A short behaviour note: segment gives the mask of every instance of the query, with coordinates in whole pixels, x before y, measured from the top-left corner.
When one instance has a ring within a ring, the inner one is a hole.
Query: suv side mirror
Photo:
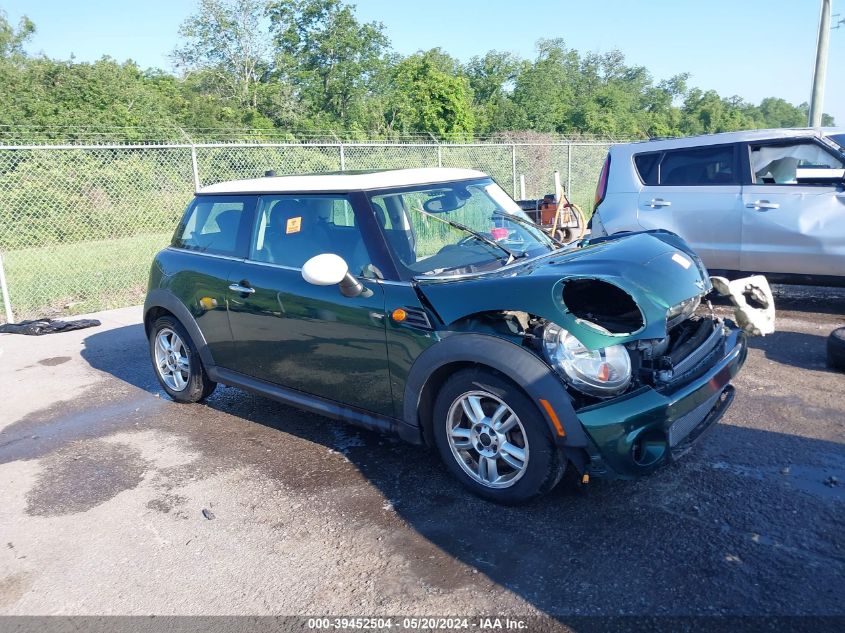
[[[344,259],[336,254],[324,253],[312,257],[304,263],[301,274],[304,280],[312,285],[325,286],[338,284],[341,294],[351,298],[370,292],[353,276],[349,273],[348,266]]]

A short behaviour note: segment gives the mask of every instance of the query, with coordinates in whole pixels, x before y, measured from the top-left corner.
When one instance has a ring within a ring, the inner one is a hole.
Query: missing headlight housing
[[[667,331],[671,329],[691,316],[696,310],[700,304],[701,300],[701,295],[696,295],[677,304],[669,308],[666,315],[667,323]]]
[[[543,330],[543,346],[547,359],[569,384],[586,394],[598,397],[611,397],[622,393],[630,384],[632,375],[630,355],[623,345],[616,345],[595,350],[588,350],[573,334],[553,323],[548,323]]]

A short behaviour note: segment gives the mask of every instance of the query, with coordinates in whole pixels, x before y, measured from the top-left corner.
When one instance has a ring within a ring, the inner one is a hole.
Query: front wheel
[[[517,504],[552,489],[563,476],[565,461],[555,445],[539,410],[518,387],[493,371],[482,369],[467,369],[456,373],[443,385],[435,401],[433,427],[435,442],[447,469],[475,494],[498,503]]]
[[[156,320],[151,328],[149,341],[151,359],[159,382],[171,398],[178,402],[188,403],[197,402],[209,396],[216,387],[216,383],[210,380],[203,366],[198,353],[186,330],[178,320],[170,316],[163,316]]]

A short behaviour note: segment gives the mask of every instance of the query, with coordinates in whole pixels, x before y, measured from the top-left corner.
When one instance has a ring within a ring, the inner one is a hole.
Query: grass
[[[168,232],[142,235],[105,241],[82,242],[8,251],[2,254],[15,320],[78,314],[136,304],[141,302],[145,293],[150,264],[155,253],[168,243],[172,234]]]

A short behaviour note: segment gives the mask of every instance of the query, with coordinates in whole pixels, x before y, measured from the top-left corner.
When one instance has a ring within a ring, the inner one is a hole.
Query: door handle
[[[250,295],[255,293],[255,289],[251,287],[242,285],[239,283],[235,283],[228,286],[231,291],[246,295]]]
[[[652,208],[658,208],[671,206],[671,201],[665,200],[660,198],[656,198],[649,201],[646,205]]]
[[[749,208],[759,210],[765,210],[778,209],[780,205],[779,203],[773,203],[767,200],[758,200],[746,204],[746,207]]]

